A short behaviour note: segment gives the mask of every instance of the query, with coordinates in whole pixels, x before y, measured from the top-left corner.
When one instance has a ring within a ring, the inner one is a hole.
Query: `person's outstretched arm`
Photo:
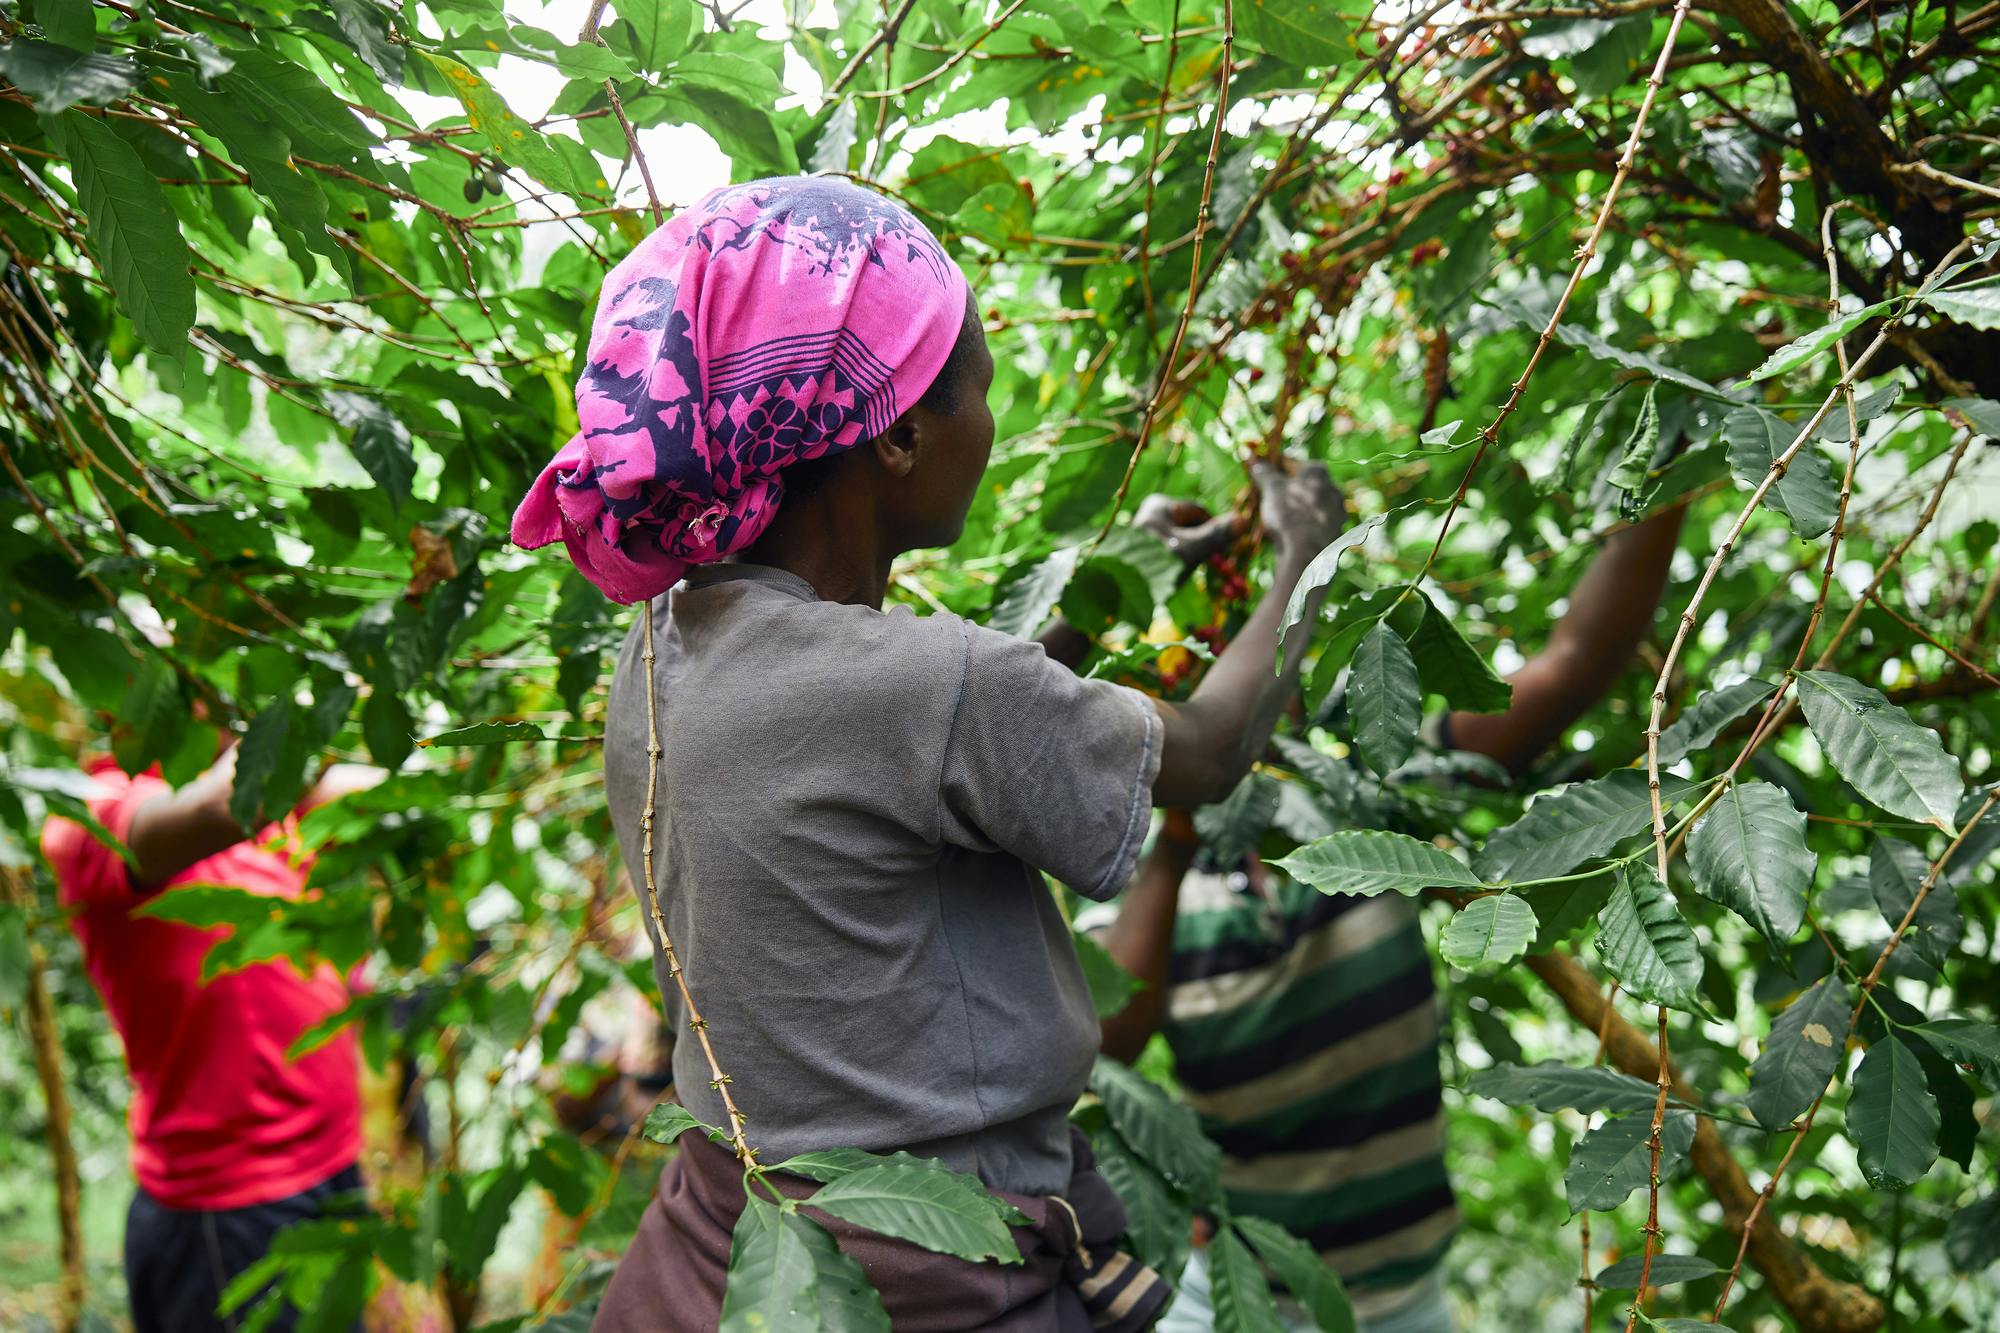
[[[1604,539],[1604,545],[1570,595],[1569,607],[1552,632],[1547,646],[1508,678],[1513,690],[1510,708],[1498,714],[1449,713],[1445,733],[1452,747],[1486,755],[1516,774],[1526,769],[1576,720],[1600,702],[1630,664],[1637,647],[1654,619],[1686,510],[1678,504]]]
[[[143,890],[161,885],[189,867],[244,840],[247,835],[230,810],[237,751],[233,744],[208,770],[179,789],[149,797],[133,811],[125,842],[136,867],[131,874],[132,883]],[[375,784],[385,775],[380,769],[354,764],[333,764],[326,769],[296,807],[300,813]]]
[[[1106,1055],[1128,1063],[1139,1055],[1165,1015],[1171,945],[1181,883],[1193,863],[1200,844],[1187,811],[1169,810],[1165,823],[1122,898],[1116,920],[1097,937],[1114,959],[1143,984],[1122,1010],[1101,1020],[1101,1048]]]
[[[1343,499],[1322,464],[1309,463],[1288,474],[1264,464],[1256,471],[1265,525],[1275,550],[1276,568],[1270,589],[1186,702],[1156,704],[1164,726],[1162,761],[1153,791],[1155,805],[1195,807],[1223,800],[1246,774],[1267,743],[1285,701],[1296,688],[1303,656],[1323,601],[1323,589],[1316,589],[1306,600],[1302,621],[1286,638],[1280,670],[1273,672],[1273,657],[1285,605],[1313,557],[1340,532],[1344,518]]]

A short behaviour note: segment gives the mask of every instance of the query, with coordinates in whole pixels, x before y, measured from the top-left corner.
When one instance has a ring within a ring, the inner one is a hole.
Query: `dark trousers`
[[[186,1210],[166,1207],[139,1188],[130,1204],[124,1247],[125,1272],[136,1333],[224,1333],[237,1327],[262,1297],[253,1298],[227,1319],[215,1312],[222,1293],[234,1277],[265,1255],[275,1234],[287,1225],[325,1215],[341,1196],[356,1196],[364,1185],[358,1167],[350,1166],[314,1187],[272,1202],[234,1209]],[[265,1328],[287,1332],[295,1327],[299,1313],[288,1304]]]

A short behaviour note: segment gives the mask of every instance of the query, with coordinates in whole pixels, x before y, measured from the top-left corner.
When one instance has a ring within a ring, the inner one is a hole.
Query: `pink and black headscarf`
[[[533,550],[561,538],[579,569],[611,599],[628,604],[655,597],[677,583],[690,567],[722,559],[753,544],[778,509],[786,465],[842,451],[881,433],[926,392],[946,361],[966,319],[968,283],[931,234],[907,210],[870,190],[828,179],[788,176],[717,189],[649,236],[606,277],[575,395],[580,429],[541,473],[514,515],[511,540]]]

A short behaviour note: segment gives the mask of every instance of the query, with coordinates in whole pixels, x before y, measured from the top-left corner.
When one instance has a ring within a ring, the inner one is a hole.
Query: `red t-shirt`
[[[346,1004],[350,991],[335,969],[322,962],[308,978],[288,960],[267,961],[200,983],[202,957],[226,928],[203,929],[129,913],[140,901],[122,859],[74,821],[52,817],[43,831],[42,846],[82,946],[87,969],[123,1041],[134,1088],[130,1109],[133,1169],[140,1185],[159,1202],[177,1208],[221,1209],[263,1204],[310,1188],[355,1162],[360,1149],[357,1043],[352,1027],[295,1063],[286,1058],[287,1048],[305,1029]],[[227,886],[288,900],[301,896],[306,871],[267,846],[285,832],[274,826],[175,875],[165,887],[196,883]],[[105,759],[89,767],[102,792],[87,802],[93,815],[118,839],[126,838],[134,810],[170,787],[153,773],[130,778]]]

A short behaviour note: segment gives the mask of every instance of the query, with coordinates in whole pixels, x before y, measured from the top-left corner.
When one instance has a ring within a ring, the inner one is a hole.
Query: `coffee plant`
[[[236,812],[248,828],[292,807],[329,757],[371,761],[394,775],[303,820],[317,894],[290,904],[213,886],[172,890],[147,910],[222,931],[210,973],[282,956],[368,969],[347,1012],[375,1069],[411,1071],[432,1113],[435,1161],[370,1166],[375,1201],[361,1219],[297,1227],[231,1296],[276,1279],[323,1329],[424,1291],[452,1328],[580,1328],[675,1136],[707,1131],[739,1153],[756,1198],[738,1231],[727,1326],[886,1328],[861,1272],[764,1172],[808,1177],[824,1212],[970,1259],[1013,1258],[1008,1205],[931,1164],[841,1152],[760,1164],[754,1122],[701,1127],[669,1103],[622,1135],[571,1134],[553,1108],[601,1083],[610,1060],[588,1021],[654,989],[638,926],[649,877],[617,863],[597,774],[606,656],[632,623],[563,563],[504,543],[511,506],[574,424],[574,362],[604,271],[657,222],[725,178],[828,172],[887,190],[935,229],[973,280],[995,355],[999,445],[961,542],[902,562],[891,598],[1030,635],[1060,614],[1093,644],[1084,671],[1173,696],[1187,690],[1265,574],[1254,536],[1192,577],[1128,516],[1153,491],[1250,514],[1245,466],[1259,456],[1324,459],[1355,512],[1310,579],[1327,588],[1299,718],[1201,831],[1332,893],[1424,895],[1447,979],[1455,1166],[1468,1221],[1452,1269],[1477,1326],[1862,1330],[2000,1327],[1995,856],[1999,848],[2000,6],[1767,0],[1049,0],[503,4],[498,0],[0,0],[0,1011],[0,1224],[55,1251],[44,1289],[0,1294],[69,1328],[121,1308],[85,1250],[90,1198],[121,1192],[123,1073],[35,844],[47,815],[84,816],[84,753],[184,782],[240,734]],[[1340,1285],[1299,1240],[1221,1209],[1217,1162],[1155,1052],[1136,1070],[1102,1060],[1077,1114],[1128,1209],[1133,1249],[1171,1278],[1205,1211],[1222,1327],[1274,1327],[1268,1271],[1327,1329],[1351,1326]],[[1623,685],[1520,783],[1419,739],[1427,712],[1505,709],[1508,671],[1547,639],[1571,581],[1604,536],[1672,504],[1690,511],[1657,632]],[[528,1280],[490,1270],[504,1231],[540,1220],[548,1242]],[[1122,1005],[1132,980],[1080,940],[1102,1007]],[[701,1032],[724,1079],[733,1034]]]

